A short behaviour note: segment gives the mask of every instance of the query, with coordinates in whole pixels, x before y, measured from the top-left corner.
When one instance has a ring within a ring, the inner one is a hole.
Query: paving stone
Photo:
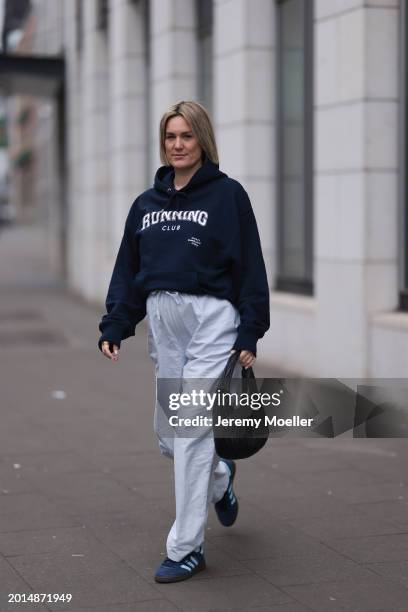
[[[385,501],[381,502],[353,504],[351,507],[355,509],[358,513],[363,514],[371,518],[379,520],[385,520],[393,524],[401,531],[408,531],[408,500],[393,500],[391,501]]]
[[[172,488],[174,487],[174,479],[172,466],[152,464],[154,465],[141,465],[137,467],[127,468],[102,468],[109,472],[116,481],[125,484],[129,489],[138,488],[141,493],[144,488],[153,489],[159,488],[166,484]],[[152,498],[151,494],[149,497]]]
[[[380,483],[365,485],[348,485],[338,486],[333,489],[333,496],[350,503],[374,502],[391,500],[408,499],[408,489],[403,482],[397,482],[395,483]]]
[[[364,462],[379,459],[382,461],[395,457],[398,451],[407,452],[403,445],[407,442],[403,439],[369,438],[361,439],[348,437],[347,434],[332,439],[324,438],[304,439],[303,447],[316,452],[328,452],[332,454],[345,455],[345,460],[352,460],[356,465]]]
[[[272,605],[262,606],[258,606],[255,608],[251,608],[259,612],[310,612],[310,608],[306,608],[306,607],[299,603],[293,602],[288,602],[290,603]],[[237,608],[227,608],[223,609],[217,608],[212,608],[207,612],[247,612],[248,608],[243,608],[241,607]]]
[[[287,499],[294,500],[306,496],[310,497],[321,493],[321,487],[318,485],[312,485],[300,484],[287,476],[278,474],[264,470],[263,471],[254,469],[246,478],[241,472],[241,468],[239,465],[239,473],[237,472],[237,489],[238,493],[241,483],[246,496],[250,498],[256,498],[260,505],[269,502],[271,493],[273,493],[273,499]],[[268,485],[264,486],[267,481]]]
[[[137,573],[149,582],[153,583],[153,575],[154,571],[164,558],[166,554],[165,544],[169,526],[161,531],[140,532],[136,527],[127,525],[113,524],[108,526],[100,526],[93,525],[90,529],[100,541],[104,544],[106,548],[114,552],[117,556],[126,561],[129,566],[135,569]]]
[[[339,488],[342,490],[353,485],[362,486],[374,483],[394,482],[396,478],[392,478],[379,474],[375,474],[359,470],[355,468],[329,470],[325,470],[303,473],[305,472],[292,474],[292,478],[297,482],[302,483],[306,483],[310,485],[318,485],[325,489],[335,492]]]
[[[6,595],[4,604],[0,601],[0,608],[1,612],[48,612],[50,608],[43,607],[43,604],[39,603],[33,603],[29,602],[23,603],[10,603],[8,595]],[[27,589],[24,591],[19,592],[22,594],[24,593],[27,597],[31,594],[35,593]]]
[[[74,472],[88,472],[96,469],[96,466],[86,458],[82,457],[78,454],[70,451],[64,452],[42,452],[33,454],[25,453],[16,453],[10,454],[4,457],[5,465],[13,466],[11,465],[17,462],[21,466],[20,470],[22,477],[26,473],[60,474]]]
[[[106,553],[109,558],[115,558],[117,561],[117,556],[112,556],[111,552],[116,552],[113,548],[104,545],[103,539],[99,539],[94,532],[85,526],[80,527],[49,529],[30,531],[24,531],[5,534],[0,534],[0,552],[5,558],[35,554],[54,554],[70,556],[74,557],[78,556],[84,559],[98,555],[102,557]],[[135,529],[128,526],[121,529],[125,529],[129,539],[135,538]],[[103,528],[101,528],[99,533],[103,534]]]
[[[42,612],[48,609],[41,604],[33,604],[28,602],[22,603],[15,603],[12,599],[13,594],[27,597],[31,594],[36,593],[31,588],[8,562],[0,556],[0,612],[24,611],[27,612],[33,610]]]
[[[13,468],[13,466],[8,466],[0,465],[0,500],[2,495],[11,495],[17,493],[28,493],[37,492],[37,488],[22,475],[21,470]]]
[[[135,485],[132,487],[135,492],[146,500],[149,501],[158,501],[165,500],[166,502],[174,496],[174,481],[169,479],[167,482],[156,483],[152,486],[144,484]]]
[[[263,559],[271,557],[277,559],[284,557],[299,556],[306,553],[318,556],[327,552],[327,546],[317,540],[303,534],[298,530],[293,529],[281,530],[274,530],[272,525],[269,532],[256,527],[241,529],[237,526],[234,531],[224,535],[210,536],[212,541],[215,545],[234,557],[239,560],[254,559]]]
[[[111,606],[85,607],[87,608],[80,607],[75,610],[75,612],[176,612],[180,609],[168,601],[156,599],[152,601],[140,601],[129,604],[124,604],[116,603]]]
[[[249,574],[237,576],[215,578],[210,580],[189,580],[172,585],[170,590],[167,585],[159,585],[159,591],[166,595],[166,597],[182,610],[198,612],[227,608],[242,607],[247,610],[255,609],[259,606],[272,605],[295,601],[292,597],[267,582],[259,577]]]
[[[163,506],[160,502],[141,500],[134,495],[130,498],[126,496],[107,505],[105,501],[97,497],[85,500],[82,504],[78,501],[57,501],[56,505],[78,525],[84,524],[88,526],[96,525],[110,525],[123,523],[136,526],[141,531],[168,529],[171,525],[174,519],[174,510],[170,511],[170,500],[169,503],[169,508]]]
[[[30,604],[25,603],[21,604],[9,603],[5,603],[5,607],[0,608],[1,612],[28,612],[28,610],[36,612],[48,612],[50,608],[46,608],[41,604],[34,604],[30,603]],[[27,596],[31,592],[26,591]],[[28,604],[30,607],[28,609]]]
[[[366,515],[361,514],[359,515],[348,515],[346,520],[339,516],[322,517],[311,519],[306,518],[301,520],[293,521],[288,521],[303,532],[324,542],[336,538],[343,538],[352,537],[359,538],[363,536],[367,536],[389,534],[397,533],[401,531],[397,526],[388,521],[371,518]]]
[[[343,454],[340,455],[333,452],[313,450],[302,447],[285,451],[280,448],[275,450],[271,457],[266,459],[262,450],[259,456],[259,464],[271,471],[281,474],[290,474],[295,476],[299,474],[305,475],[308,474],[346,470],[353,468],[353,461]],[[277,444],[275,439],[272,444]]]
[[[74,526],[78,524],[74,519],[60,512],[56,504],[51,502],[40,494],[23,493],[12,495],[2,495],[0,507],[0,533],[15,531],[26,529],[38,529],[48,527],[65,527]]]
[[[408,588],[408,559],[407,561],[395,562],[374,563],[366,564],[364,567],[377,574],[385,577],[391,581],[399,583],[407,588]]]
[[[273,518],[286,521],[291,520],[297,520],[301,521],[305,518],[329,517],[343,517],[347,515],[354,515],[359,514],[359,510],[352,505],[331,495],[329,490],[322,494],[318,494],[311,496],[297,498],[296,503],[288,503],[286,499],[276,499],[273,495],[272,491],[271,496],[272,498],[268,507],[268,511]],[[244,488],[242,496],[246,503],[251,500],[247,497]]]
[[[407,612],[407,590],[378,577],[372,579],[354,580],[304,585],[281,587],[284,591],[306,605],[315,612],[344,612]]]
[[[8,600],[8,593],[22,593],[31,591],[29,585],[9,562],[0,555],[0,566],[1,586],[0,597],[1,595],[0,606],[0,610],[2,610],[1,606],[7,604]]]
[[[117,470],[121,471],[122,469],[129,470],[133,470],[135,474],[150,467],[160,468],[160,471],[172,470],[172,462],[158,451],[158,447],[152,450],[146,451],[135,451],[126,453],[120,452],[106,452],[92,453],[92,461],[94,465],[98,465],[101,469],[105,468],[113,472]]]
[[[20,418],[17,423],[8,418],[7,423],[7,428],[0,429],[0,442],[1,454],[6,455],[13,453],[41,452],[46,447],[51,451],[58,451],[63,450],[61,440],[52,436],[44,425],[35,421],[27,422]]]
[[[119,447],[125,452],[131,453],[137,448],[141,449],[146,448],[151,448],[152,444],[147,437],[138,437],[137,432],[133,436],[129,429],[125,431],[118,429],[115,431],[106,429],[100,432],[99,437],[96,433],[95,426],[92,430],[90,426],[88,430],[83,430],[76,435],[75,441],[71,442],[71,447],[82,454],[86,454],[89,448],[93,447],[94,451],[98,453],[102,451],[112,452]],[[66,442],[72,437],[67,435]]]
[[[395,534],[354,538],[334,539],[327,542],[327,545],[353,560],[360,563],[370,563],[392,561],[403,561],[408,560],[408,533]]]
[[[63,528],[58,527],[39,530],[26,530],[0,534],[0,552],[4,557],[28,554],[56,552],[73,553],[78,552],[78,548],[89,542],[90,535],[88,531],[79,525],[75,527]]]
[[[94,606],[118,603],[128,603],[158,598],[162,598],[153,587],[144,580],[129,566],[108,551],[98,552],[95,548],[84,556],[73,556],[69,554],[47,554],[25,555],[8,558],[9,562],[32,587],[36,592],[57,593],[71,593],[73,597],[70,604],[57,603],[52,605],[52,609],[73,609],[77,606]]]
[[[86,514],[95,514],[121,512],[128,508],[133,509],[143,506],[147,503],[146,499],[141,497],[136,491],[128,491],[123,487],[121,491],[118,495],[106,496],[100,494],[96,495],[88,495],[83,497],[77,496],[66,499],[55,497],[55,506],[62,512],[71,516],[76,516]]]
[[[61,499],[80,499],[96,497],[97,496],[104,499],[126,496],[130,493],[129,487],[116,481],[110,474],[105,474],[98,471],[83,471],[80,473],[42,473],[36,472],[27,474],[26,478],[36,485],[38,489],[48,496],[56,500]]]
[[[360,472],[366,472],[370,474],[374,474],[386,478],[393,482],[406,479],[407,475],[405,459],[405,451],[398,450],[393,444],[390,448],[389,453],[378,456],[372,455],[362,457],[358,456],[358,462],[354,460],[356,466]]]
[[[306,551],[303,556],[293,557],[280,556],[279,558],[250,560],[242,560],[241,563],[276,586],[303,584],[310,584],[326,582],[346,581],[351,578],[362,579],[373,577],[373,573],[368,568],[363,567],[339,554],[327,549],[327,551],[320,551],[318,555],[308,555]]]

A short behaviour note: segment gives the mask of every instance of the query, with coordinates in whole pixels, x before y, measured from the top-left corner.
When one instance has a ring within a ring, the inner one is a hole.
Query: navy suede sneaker
[[[205,569],[206,565],[202,546],[184,557],[181,561],[173,561],[167,557],[157,569],[154,577],[156,582],[163,583],[169,583],[181,581],[191,578],[195,574]]]
[[[219,501],[215,503],[215,508],[218,518],[222,525],[227,526],[233,525],[236,520],[238,513],[238,501],[233,490],[233,481],[235,476],[236,468],[235,462],[231,460],[221,459],[228,466],[230,473],[229,483],[223,497]]]

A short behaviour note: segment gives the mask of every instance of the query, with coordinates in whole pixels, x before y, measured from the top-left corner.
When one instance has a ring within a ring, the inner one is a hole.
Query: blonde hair
[[[218,153],[213,129],[211,121],[207,111],[202,105],[194,101],[180,101],[169,108],[163,115],[160,121],[160,158],[162,163],[167,166],[171,165],[167,159],[165,149],[165,136],[167,123],[170,118],[177,116],[182,116],[189,125],[200,146],[212,162],[219,164]]]

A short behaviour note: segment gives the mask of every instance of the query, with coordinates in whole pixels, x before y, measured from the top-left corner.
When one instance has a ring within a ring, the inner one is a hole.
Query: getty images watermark
[[[408,437],[408,379],[345,379],[323,378],[269,378],[246,380],[239,378],[228,381],[217,379],[176,379],[158,378],[156,391],[155,431],[164,438],[176,435],[183,437],[195,437],[205,435],[206,429],[213,428],[217,437],[246,436],[251,428],[261,437],[267,430],[269,436],[276,437],[291,436],[333,438],[348,432],[355,438]]]
[[[235,409],[247,408],[256,412],[263,408],[277,407],[281,405],[282,390],[271,394],[267,393],[226,392],[218,390],[211,393],[195,389],[190,392],[176,393],[170,393],[168,405],[171,411],[176,411],[182,408],[201,408],[212,412],[215,406],[230,407]],[[239,427],[252,427],[257,429],[262,425],[276,427],[312,427],[314,418],[303,418],[298,415],[284,418],[280,418],[275,414],[271,416],[265,414],[261,417],[255,415],[243,417],[236,416],[226,417],[219,414],[215,417],[207,415],[198,414],[194,416],[182,416],[169,414],[168,421],[171,427],[228,427],[232,426]]]

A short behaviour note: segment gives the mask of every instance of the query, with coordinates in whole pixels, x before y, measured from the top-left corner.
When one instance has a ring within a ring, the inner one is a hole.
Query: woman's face
[[[192,131],[190,126],[182,116],[175,116],[168,120],[165,133],[165,150],[168,162],[177,170],[188,170],[198,164],[201,160],[202,149]]]

